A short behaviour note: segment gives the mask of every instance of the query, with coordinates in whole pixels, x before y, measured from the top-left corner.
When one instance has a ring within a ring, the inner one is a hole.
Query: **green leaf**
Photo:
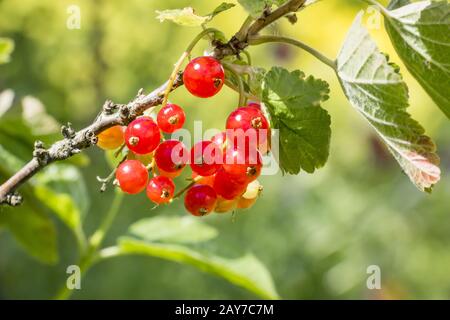
[[[38,210],[38,205],[31,205],[28,198],[20,207],[10,208],[0,208],[0,225],[9,229],[15,238],[30,255],[42,262],[48,264],[53,264],[57,262],[58,258],[55,226],[49,217],[43,212]]]
[[[427,0],[400,6],[407,3],[406,1],[392,1],[389,7],[394,10],[383,10],[386,28],[396,50],[410,72],[414,76],[448,118],[450,119],[450,97],[449,93],[450,83],[450,4],[446,1],[433,2]]]
[[[158,14],[157,18],[162,22],[166,20],[171,21],[179,25],[193,27],[200,26],[208,22],[213,18],[220,13],[225,11],[235,6],[234,4],[228,3],[222,3],[212,12],[208,15],[204,16],[197,15],[192,7],[188,7],[181,9],[177,9],[158,11],[157,9],[156,13]]]
[[[156,241],[176,243],[195,243],[207,241],[216,237],[218,233],[216,229],[202,222],[198,219],[186,216],[186,217],[156,217],[142,219],[130,226],[129,232],[133,235],[139,237],[147,241]]]
[[[272,0],[238,0],[239,4],[253,17],[256,18],[260,16],[266,7],[271,6],[273,2]]]
[[[10,56],[14,49],[14,44],[13,40],[6,38],[0,38],[0,64],[2,64],[6,63],[10,61]]]
[[[328,99],[329,88],[327,83],[311,76],[306,79],[304,73],[298,70],[291,72],[279,67],[274,67],[265,75],[262,86],[262,99],[271,116],[272,127],[279,130],[279,149],[280,166],[283,172],[287,172],[291,174],[298,174],[301,169],[311,173],[325,164],[328,158],[331,132],[330,123],[330,117],[327,111],[320,107],[320,103]]]
[[[413,183],[422,191],[426,191],[440,180],[439,158],[435,152],[435,146],[431,139],[424,134],[424,128],[407,114],[408,100],[407,87],[397,69],[389,63],[385,55],[380,52],[366,29],[361,26],[361,13],[356,19],[348,34],[337,60],[337,73],[345,93],[352,105],[364,116],[386,144],[388,148]]]
[[[169,244],[152,243],[130,238],[120,238],[119,243],[120,253],[125,254],[138,254],[156,257],[180,263],[191,265],[205,272],[211,273],[223,278],[234,284],[242,287],[251,292],[265,299],[278,299],[279,297],[274,286],[273,281],[270,274],[260,261],[250,254],[244,256],[236,259],[227,259],[208,254],[202,253],[185,246]]]
[[[43,204],[53,211],[67,226],[75,232],[79,231],[81,227],[81,217],[85,215],[89,207],[89,198],[86,186],[83,178],[78,170],[74,166],[66,165],[56,165],[54,164],[36,176],[36,180],[34,189],[36,197],[41,200]]]

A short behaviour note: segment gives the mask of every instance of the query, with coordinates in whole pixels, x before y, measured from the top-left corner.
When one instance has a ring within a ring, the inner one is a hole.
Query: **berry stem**
[[[322,62],[330,67],[334,70],[336,70],[336,62],[327,57],[315,49],[302,42],[288,37],[271,35],[258,35],[254,36],[250,36],[248,40],[250,45],[255,45],[267,43],[276,42],[291,44],[304,50],[312,55]]]
[[[188,190],[199,181],[203,178],[201,176],[197,176],[187,185],[182,189],[179,191],[174,195],[172,200],[178,198]]]
[[[230,64],[224,63],[223,64],[224,68],[228,71],[233,74],[233,75],[236,79],[237,80],[238,88],[237,87],[239,94],[238,107],[240,106],[244,106],[246,101],[246,97],[245,92],[244,85],[243,81],[241,77],[233,68]]]

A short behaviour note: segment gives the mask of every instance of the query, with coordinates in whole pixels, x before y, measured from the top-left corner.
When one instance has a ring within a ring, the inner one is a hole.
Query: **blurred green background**
[[[370,30],[382,50],[390,54],[392,60],[400,65],[410,90],[410,111],[437,143],[442,162],[442,179],[431,195],[420,193],[403,174],[395,161],[380,144],[367,124],[347,102],[332,71],[302,51],[283,45],[258,46],[250,49],[256,65],[266,67],[280,65],[292,70],[297,68],[328,81],[331,87],[331,97],[324,106],[332,116],[332,141],[329,161],[325,167],[312,175],[286,176],[265,176],[260,179],[265,188],[262,196],[252,209],[235,215],[210,215],[203,220],[220,230],[220,236],[211,244],[217,252],[230,256],[252,251],[267,267],[282,298],[291,299],[317,298],[431,298],[450,299],[450,127],[448,121],[402,65],[382,27]],[[129,101],[142,86],[148,92],[167,79],[176,60],[198,30],[156,20],[155,10],[193,6],[201,15],[212,11],[221,1],[151,0],[107,1],[70,0],[0,0],[0,36],[14,39],[16,47],[10,63],[0,66],[0,91],[9,88],[15,90],[17,102],[26,95],[35,96],[44,104],[48,112],[62,123],[69,121],[77,128],[85,127],[97,113],[106,97],[120,103]],[[74,294],[73,298],[174,299],[249,299],[255,296],[216,277],[202,273],[191,267],[146,257],[124,257],[101,263],[93,268],[82,281],[82,289]],[[0,298],[51,298],[66,278],[66,266],[75,262],[77,244],[67,228],[56,219],[60,262],[54,266],[44,266],[26,254],[8,231],[0,230]],[[328,56],[335,57],[356,13],[367,6],[357,1],[325,0],[298,14],[298,23],[293,27],[285,20],[270,28],[271,32],[294,36],[324,52]],[[204,127],[223,128],[225,116],[236,106],[237,95],[227,88],[212,99],[203,100],[192,97],[183,87],[170,96],[172,101],[185,107],[188,129],[195,120],[202,120]],[[87,152],[91,164],[81,170],[90,200],[82,204],[88,213],[84,221],[87,232],[92,233],[110,204],[113,193],[99,194],[95,175],[105,176],[109,171],[103,151],[93,148]],[[105,244],[111,244],[136,220],[157,215],[186,215],[181,201],[153,210],[145,195],[127,197]],[[247,14],[237,6],[215,18],[211,25],[224,31],[228,37],[235,33]],[[382,290],[368,290],[366,286],[368,265],[377,265],[381,267]],[[81,8],[81,30],[71,30],[66,27],[67,9],[73,3]],[[200,54],[207,44],[202,42],[195,53]],[[365,21],[372,16],[366,12]]]

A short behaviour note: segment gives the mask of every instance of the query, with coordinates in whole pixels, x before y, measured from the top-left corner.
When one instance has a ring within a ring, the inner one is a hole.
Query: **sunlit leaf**
[[[379,135],[414,184],[422,191],[427,191],[440,180],[439,158],[435,152],[435,145],[429,137],[425,135],[423,127],[410,117],[407,111],[408,103],[408,93],[407,88],[396,68],[389,63],[385,55],[381,53],[367,31],[361,24],[361,16],[359,14],[348,34],[337,60],[337,73],[347,97],[351,103],[372,126]]]
[[[409,1],[397,1],[390,2],[389,10],[382,10],[385,17],[386,28],[397,52],[411,73],[424,88],[449,119],[450,117],[450,5],[447,1],[420,1],[409,4]]]
[[[0,64],[2,64],[6,63],[10,61],[10,56],[14,49],[14,41],[8,38],[0,38]]]

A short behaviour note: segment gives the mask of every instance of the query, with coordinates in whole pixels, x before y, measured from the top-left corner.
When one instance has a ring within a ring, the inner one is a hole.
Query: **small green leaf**
[[[6,63],[10,61],[10,56],[14,49],[14,41],[8,38],[0,38],[0,64],[2,64]]]
[[[327,83],[311,76],[305,79],[305,74],[298,70],[291,72],[279,67],[274,67],[265,75],[262,86],[262,92],[263,101],[270,114],[273,127],[279,130],[279,148],[280,166],[283,171],[292,174],[298,174],[301,169],[311,173],[325,164],[328,157],[331,132],[329,113],[321,107],[320,103],[328,99],[329,88]]]
[[[157,15],[158,14],[157,18],[162,22],[166,20],[169,20],[177,24],[184,26],[200,26],[208,21],[209,17],[200,16],[194,13],[194,9],[191,7],[185,7],[187,8],[170,10],[156,11]]]
[[[239,4],[254,18],[256,18],[260,16],[266,7],[272,6],[273,0],[238,0]]]
[[[81,228],[81,217],[85,215],[89,207],[89,198],[86,186],[83,178],[78,170],[74,166],[62,165],[52,165],[36,176],[35,188],[34,188],[36,197],[41,200],[43,204],[53,211],[69,228],[76,232]]]
[[[396,50],[410,72],[424,88],[446,116],[450,119],[450,97],[449,93],[450,83],[450,4],[446,1],[433,2],[428,0],[406,4],[410,1],[391,1],[389,8],[394,10],[383,10],[386,28]]]
[[[212,12],[208,15],[204,16],[197,15],[192,7],[188,7],[181,9],[174,9],[170,10],[156,11],[158,15],[157,18],[162,22],[168,20],[173,22],[179,25],[185,26],[194,27],[200,26],[210,21],[217,15],[235,6],[234,4],[228,3],[222,3]]]
[[[148,241],[156,241],[176,243],[195,243],[207,241],[216,237],[218,233],[216,229],[202,222],[198,219],[186,216],[187,217],[167,217],[157,216],[159,217],[147,218],[138,221],[130,226],[129,232],[133,235]]]
[[[411,118],[407,111],[408,103],[408,94],[407,87],[398,71],[398,68],[389,63],[385,55],[380,52],[366,29],[361,25],[361,13],[356,19],[348,34],[337,60],[337,73],[345,93],[352,105],[364,116],[379,135],[410,179],[420,190],[426,191],[440,180],[439,158],[435,152],[435,145],[429,137],[425,135],[425,131],[421,125]]]
[[[273,281],[270,274],[261,262],[251,254],[235,259],[227,259],[213,255],[202,253],[185,246],[169,244],[152,243],[130,238],[120,238],[119,243],[120,253],[125,254],[135,254],[146,255],[193,266],[205,272],[211,273],[223,278],[236,285],[240,286],[253,293],[265,299],[278,299],[279,297],[274,286]]]

